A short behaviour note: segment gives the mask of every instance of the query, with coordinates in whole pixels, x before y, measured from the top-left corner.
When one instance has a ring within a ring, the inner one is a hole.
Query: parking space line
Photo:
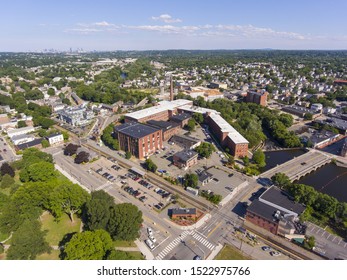
[[[321,236],[323,237],[326,232],[323,232]]]
[[[346,247],[347,243],[345,243],[344,245],[344,249]]]
[[[316,233],[316,234],[320,234],[319,233],[321,229],[318,229]]]
[[[338,237],[336,236],[331,240],[333,241]]]

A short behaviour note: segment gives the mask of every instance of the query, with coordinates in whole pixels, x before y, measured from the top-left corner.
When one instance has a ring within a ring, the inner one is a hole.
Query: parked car
[[[148,227],[147,230],[148,235],[152,235],[153,233],[153,232],[152,228]]]
[[[281,253],[277,251],[272,251],[271,250],[270,255],[276,257],[281,255]]]
[[[263,246],[262,249],[264,251],[270,251],[271,249],[271,247],[267,246]]]
[[[155,248],[154,247],[154,245],[151,240],[147,239],[148,240],[145,240],[146,245],[151,249]]]
[[[153,235],[149,235],[149,239],[154,243],[156,242],[156,240]]]

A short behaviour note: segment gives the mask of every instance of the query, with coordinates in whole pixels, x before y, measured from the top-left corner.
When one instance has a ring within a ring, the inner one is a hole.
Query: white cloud
[[[233,32],[234,35],[237,35],[242,37],[255,38],[265,37],[267,38],[271,37],[272,38],[285,38],[290,39],[303,40],[308,39],[307,37],[301,34],[293,32],[280,31],[276,31],[270,28],[256,27],[252,25],[217,25],[214,27],[218,30],[221,30]]]
[[[177,18],[177,19],[172,18],[172,16],[168,14],[163,14],[157,17],[153,16],[152,15],[151,19],[157,21],[161,21],[165,23],[173,23],[182,22],[182,20]]]
[[[102,22],[98,22],[91,24],[95,26],[106,27],[117,27],[115,24],[109,23],[105,21],[100,21]]]
[[[87,34],[101,32],[102,30],[94,28],[73,28],[65,30],[65,32],[70,33],[74,33]]]

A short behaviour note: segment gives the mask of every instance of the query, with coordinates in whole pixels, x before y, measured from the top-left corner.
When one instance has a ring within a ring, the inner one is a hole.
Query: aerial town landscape
[[[67,50],[47,49],[32,51],[0,51],[0,260],[347,260],[347,50],[338,50],[222,49],[189,49],[100,51],[72,47]],[[165,14],[151,20],[174,24],[182,21]],[[100,21],[96,28],[113,25]]]

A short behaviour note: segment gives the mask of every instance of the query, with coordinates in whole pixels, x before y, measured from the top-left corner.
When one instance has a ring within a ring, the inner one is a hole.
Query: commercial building
[[[11,140],[14,145],[17,145],[29,142],[34,140],[35,138],[34,136],[29,134],[30,135],[25,134],[23,135],[15,135],[11,137]]]
[[[247,208],[246,217],[245,215],[246,220],[274,234],[283,236],[289,239],[298,238],[302,238],[305,233],[305,227],[299,221],[299,215],[302,214],[305,209],[303,205],[297,203],[286,193],[275,187],[272,187],[267,190]]]
[[[52,146],[56,146],[61,144],[64,143],[64,139],[63,134],[59,133],[54,133],[56,134],[52,134],[46,137],[46,138],[48,141],[51,147]]]
[[[320,131],[313,131],[311,135],[307,137],[307,141],[308,140],[312,143],[313,147],[319,149],[329,145],[333,143],[339,139],[340,138],[340,134],[337,134],[330,131],[324,130]]]
[[[166,121],[170,119],[173,115],[177,113],[177,108],[186,105],[192,105],[193,103],[192,101],[183,99],[177,99],[179,100],[169,101],[163,101],[159,102],[157,106],[152,107],[141,110],[131,113],[126,114],[125,117],[125,122],[146,122],[152,120],[157,120]]]
[[[185,150],[177,152],[173,156],[173,161],[174,165],[180,168],[187,169],[197,164],[198,160],[198,153],[192,150]]]
[[[140,123],[132,122],[131,123],[127,123],[114,127],[114,131],[116,139],[118,139],[120,148],[122,150],[130,152],[132,155],[140,159],[146,158],[158,150],[163,148],[162,139],[162,129]]]
[[[217,138],[222,146],[229,148],[231,155],[235,157],[242,157],[247,156],[248,150],[248,146],[249,142],[237,131],[226,121],[218,114],[210,114],[206,119],[206,123],[209,125],[210,129]]]
[[[86,125],[90,123],[94,117],[94,113],[90,110],[88,109],[84,106],[79,106],[75,107],[69,107],[65,109],[58,112],[57,113],[60,120],[65,122],[73,126],[81,126]]]
[[[179,124],[174,122],[160,121],[154,120],[147,121],[147,124],[161,129],[162,129],[163,142],[169,140],[172,136],[177,134],[180,130],[181,128]]]
[[[22,135],[32,132],[36,130],[36,128],[32,126],[26,126],[28,127],[24,127],[16,129],[12,129],[7,131],[8,136],[11,138],[14,136]]]
[[[184,135],[174,135],[169,141],[183,148],[184,149],[190,149],[190,150],[194,149],[200,145],[201,143],[201,141],[199,139]]]
[[[196,208],[175,208],[171,209],[171,218],[174,219],[196,219],[197,217],[197,213]]]
[[[27,148],[42,148],[41,141],[42,143],[43,138],[38,138],[40,139],[36,139],[32,141],[16,145],[15,148],[16,151],[23,150]]]
[[[214,89],[225,89],[225,90],[227,89],[227,85],[226,83],[216,82],[210,82],[210,84],[208,86],[209,88]]]
[[[310,109],[315,112],[318,113],[322,113],[323,111],[323,105],[319,103],[315,103],[311,105]]]
[[[210,127],[212,132],[216,134],[222,146],[229,148],[232,155],[236,157],[243,157],[247,155],[248,151],[248,141],[220,116],[216,110],[193,106],[193,102],[185,99],[180,99],[172,101],[162,101],[156,106],[124,115],[126,123],[133,122],[138,122],[140,123],[152,121],[157,121],[180,120],[182,128],[184,122],[188,122],[188,115],[186,114],[201,113],[204,117],[206,122]],[[173,129],[168,131],[164,131],[164,138],[169,140],[169,135],[173,135],[179,130]],[[150,124],[153,125],[153,122]]]
[[[339,130],[340,134],[347,135],[347,120],[332,117],[324,120],[316,120],[313,122],[323,125],[327,125],[335,128]]]
[[[210,173],[206,171],[201,171],[203,172],[198,173],[198,177],[199,181],[203,186],[209,183],[213,178],[213,174]]]
[[[266,106],[267,104],[267,98],[268,94],[265,90],[264,92],[248,91],[247,94],[246,98],[246,102],[253,103],[255,103],[262,106]]]
[[[177,114],[170,117],[170,121],[178,123],[180,126],[182,128],[188,124],[188,122],[191,118],[191,114],[187,113],[180,113],[182,114]]]
[[[303,107],[292,105],[289,106],[286,106],[282,108],[283,111],[297,116],[303,118],[304,118],[306,114],[312,114],[312,115],[314,118],[322,114],[314,110],[305,108]]]

